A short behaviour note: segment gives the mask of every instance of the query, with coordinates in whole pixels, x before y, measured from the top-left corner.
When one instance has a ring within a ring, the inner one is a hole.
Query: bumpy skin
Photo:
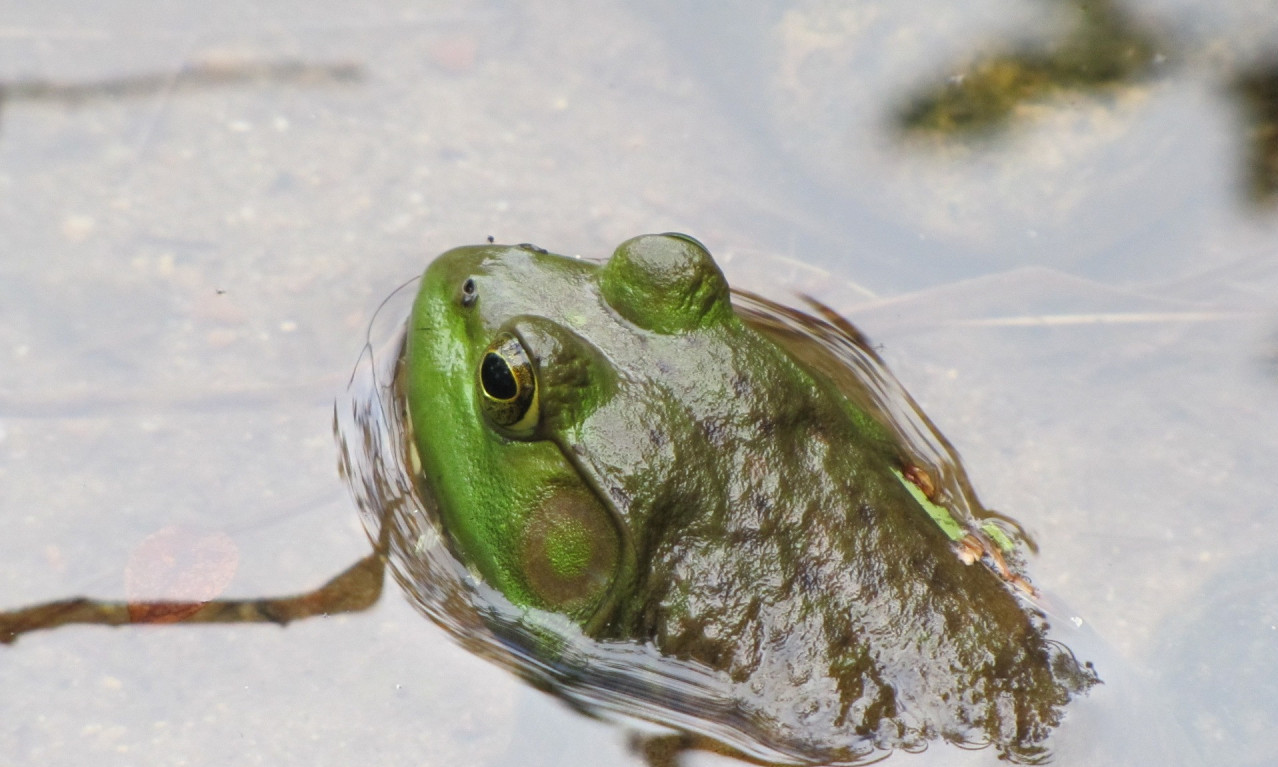
[[[946,536],[900,483],[903,453],[893,436],[733,313],[726,281],[708,253],[690,237],[660,234],[627,240],[605,265],[552,255],[531,246],[475,246],[448,251],[428,267],[414,308],[406,353],[408,402],[424,480],[432,489],[456,553],[513,602],[568,614],[596,638],[651,641],[665,654],[702,663],[748,685],[756,701],[746,703],[818,740],[841,732],[883,746],[909,746],[934,737],[963,741],[991,740],[1013,755],[1033,758],[1071,694],[1095,679],[1044,638],[1042,625],[986,566],[962,564]],[[508,413],[519,376],[520,346],[535,399],[526,412]],[[516,374],[509,380],[484,369],[490,351],[514,359]]]

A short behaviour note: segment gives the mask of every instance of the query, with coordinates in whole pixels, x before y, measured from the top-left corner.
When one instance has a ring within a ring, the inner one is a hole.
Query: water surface
[[[918,131],[901,115],[997,62],[1051,62],[1080,26],[1076,5],[985,1],[944,10],[926,2],[774,2],[732,15],[690,3],[596,4],[588,11],[514,2],[334,4],[6,3],[0,17],[0,607],[79,594],[120,597],[130,554],[148,535],[174,524],[224,533],[236,543],[239,566],[228,595],[280,594],[313,588],[369,550],[336,464],[331,415],[379,301],[439,251],[490,236],[600,257],[638,231],[688,230],[719,256],[733,285],[778,297],[809,292],[855,320],[963,457],[983,502],[1016,516],[1042,544],[1033,576],[1086,621],[1114,674],[1162,708],[1110,719],[1101,699],[1066,724],[1059,764],[1089,764],[1070,742],[1140,761],[1171,728],[1215,763],[1262,764],[1278,747],[1268,723],[1278,719],[1272,472],[1278,453],[1278,206],[1263,188],[1264,82],[1272,75],[1278,19],[1265,1],[1128,3],[1121,32],[1151,58],[1098,84],[1069,79],[1039,88],[980,134]],[[0,648],[0,755],[17,763],[80,764],[637,764],[622,730],[581,717],[454,644],[391,591],[372,612],[287,627],[65,628]],[[888,763],[970,764],[992,758],[940,747]]]

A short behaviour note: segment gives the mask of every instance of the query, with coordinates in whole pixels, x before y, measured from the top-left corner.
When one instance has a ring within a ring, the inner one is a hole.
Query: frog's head
[[[704,393],[695,383],[681,388],[663,380],[675,368],[698,369],[682,350],[706,345],[704,335],[736,322],[723,275],[701,244],[684,235],[648,235],[624,242],[605,265],[556,255],[529,245],[461,247],[440,255],[426,270],[411,316],[406,351],[406,394],[423,481],[437,500],[441,518],[459,557],[513,602],[566,614],[588,626],[605,620],[617,598],[635,578],[637,541],[644,540],[656,498],[672,492],[664,467],[697,461],[674,455],[697,430],[687,416],[678,391]]]

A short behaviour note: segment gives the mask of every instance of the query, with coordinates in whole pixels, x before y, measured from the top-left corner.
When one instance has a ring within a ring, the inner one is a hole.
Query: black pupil
[[[514,376],[509,366],[501,356],[494,352],[489,352],[483,360],[481,367],[481,382],[488,395],[496,400],[511,400],[516,396],[518,387]]]

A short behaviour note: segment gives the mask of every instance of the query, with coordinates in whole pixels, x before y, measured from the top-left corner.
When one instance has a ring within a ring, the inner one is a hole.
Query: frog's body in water
[[[724,277],[702,245],[683,235],[658,235],[630,239],[604,264],[556,256],[531,246],[476,246],[450,250],[428,266],[410,320],[404,361],[407,401],[421,473],[457,555],[514,604],[566,614],[594,639],[649,642],[665,655],[704,664],[752,691],[744,707],[803,729],[798,739],[909,748],[935,737],[961,742],[992,742],[1015,759],[1037,756],[1071,696],[1097,680],[1063,648],[1047,640],[1042,616],[1017,598],[994,569],[964,562],[908,481],[911,463],[898,436],[737,314]]]

